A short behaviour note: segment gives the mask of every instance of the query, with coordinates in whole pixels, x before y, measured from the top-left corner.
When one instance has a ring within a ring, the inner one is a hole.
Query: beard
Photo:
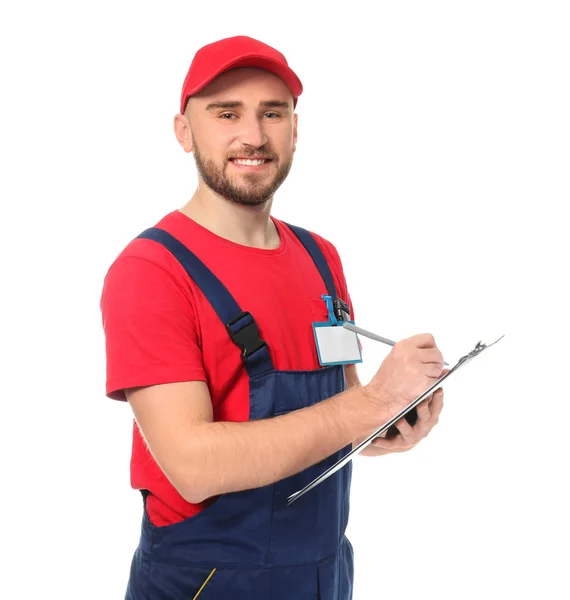
[[[263,204],[272,198],[274,194],[289,174],[293,160],[293,156],[285,163],[278,165],[278,171],[270,181],[265,174],[251,173],[244,173],[241,177],[243,181],[237,183],[237,176],[233,179],[227,175],[227,162],[221,167],[212,160],[206,159],[201,153],[194,139],[193,152],[196,165],[199,174],[208,187],[220,196],[233,203],[248,206],[255,206]],[[276,162],[278,158],[276,154],[262,146],[260,149],[246,148],[239,152],[239,157],[251,157],[271,159]]]

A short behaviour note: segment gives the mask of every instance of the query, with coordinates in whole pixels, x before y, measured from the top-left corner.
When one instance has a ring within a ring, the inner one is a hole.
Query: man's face
[[[189,120],[192,139],[192,149],[199,174],[210,189],[233,203],[251,206],[260,205],[270,199],[285,179],[291,168],[297,135],[297,119],[294,113],[292,94],[283,81],[271,73],[259,69],[239,68],[225,73],[219,76],[198,94],[190,98],[185,113]]]

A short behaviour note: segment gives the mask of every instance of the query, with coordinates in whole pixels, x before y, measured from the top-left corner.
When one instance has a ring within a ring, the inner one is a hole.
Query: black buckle
[[[334,312],[336,319],[340,321],[350,321],[350,313],[349,309],[348,304],[338,297],[337,299],[333,300],[333,304]]]
[[[227,323],[226,328],[233,342],[240,347],[242,351],[241,356],[242,362],[246,363],[248,357],[260,349],[267,346],[266,342],[259,337],[259,329],[257,324],[250,313],[245,311]],[[249,315],[253,321],[242,328],[239,332],[235,333],[230,327],[243,318]]]

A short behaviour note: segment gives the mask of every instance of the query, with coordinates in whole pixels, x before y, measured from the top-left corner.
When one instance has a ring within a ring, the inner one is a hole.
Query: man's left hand
[[[358,454],[365,456],[380,456],[396,452],[405,452],[416,446],[422,439],[426,437],[437,423],[443,406],[443,389],[439,388],[427,399],[417,406],[418,419],[413,427],[403,418],[394,423],[400,433],[393,438],[389,439],[382,437],[377,438]],[[359,444],[359,440],[352,445],[355,446]]]

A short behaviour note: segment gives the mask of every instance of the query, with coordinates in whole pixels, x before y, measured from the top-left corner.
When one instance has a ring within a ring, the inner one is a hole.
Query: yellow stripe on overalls
[[[205,587],[208,582],[211,578],[216,570],[216,568],[214,568],[208,577],[203,584],[194,597],[193,600],[196,600]]]

